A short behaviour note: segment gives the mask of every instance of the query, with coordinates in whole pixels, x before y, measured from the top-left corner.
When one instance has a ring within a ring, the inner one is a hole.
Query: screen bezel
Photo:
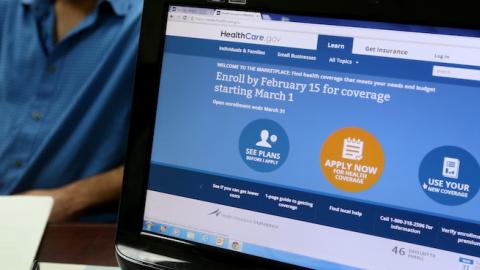
[[[240,10],[298,15],[315,16],[328,18],[351,19],[378,22],[396,23],[480,30],[480,24],[474,11],[480,6],[470,2],[457,1],[455,6],[437,3],[434,8],[424,1],[340,0],[314,1],[308,0],[249,0],[246,5],[228,5],[228,0],[222,3],[209,1],[187,0],[144,0],[144,7],[132,104],[127,153],[125,164],[123,189],[120,205],[116,244],[128,246],[153,253],[166,252],[165,244],[175,249],[174,253],[182,250],[188,241],[172,241],[167,237],[158,238],[140,234],[142,230],[152,144],[163,54],[168,6],[179,5]],[[209,246],[190,241],[188,248],[195,251],[192,256],[203,256],[228,261],[234,257],[236,265],[268,265],[268,268],[297,268],[294,266],[275,261]]]

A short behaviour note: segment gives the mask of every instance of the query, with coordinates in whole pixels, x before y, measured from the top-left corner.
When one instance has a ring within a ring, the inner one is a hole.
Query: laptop
[[[413,1],[375,1],[207,0],[146,0],[144,10],[117,238],[116,251],[122,269],[443,269],[480,270],[480,126],[477,121],[480,114],[480,25],[471,5],[433,6]]]

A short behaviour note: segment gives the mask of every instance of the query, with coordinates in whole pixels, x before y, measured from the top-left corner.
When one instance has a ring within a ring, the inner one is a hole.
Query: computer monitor
[[[369,269],[480,269],[480,166],[480,127],[477,123],[480,115],[480,33],[467,17],[460,23],[454,20],[459,14],[452,12],[448,20],[440,13],[413,19],[404,9],[361,1],[340,11],[338,3],[312,4],[294,1],[230,1],[146,1],[133,108],[118,237],[117,249],[120,259],[153,267],[223,269],[236,265],[262,268]]]

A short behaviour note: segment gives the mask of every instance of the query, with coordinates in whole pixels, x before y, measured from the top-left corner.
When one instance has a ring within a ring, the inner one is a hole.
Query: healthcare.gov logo
[[[221,213],[220,209],[216,209],[216,210],[208,214],[209,215],[214,215],[218,217]]]
[[[243,32],[239,31],[231,32],[224,30],[220,31],[220,36],[224,38],[229,38],[233,39],[246,40],[261,42],[263,42],[267,44],[272,44],[281,42],[281,38],[277,36],[266,36],[261,34],[257,34],[249,32]]]

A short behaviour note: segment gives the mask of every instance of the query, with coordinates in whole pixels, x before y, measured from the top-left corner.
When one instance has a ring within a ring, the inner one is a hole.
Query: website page
[[[480,38],[456,35],[359,26],[361,22],[351,21],[345,24],[292,21],[260,13],[178,7],[170,7],[160,85],[144,223],[144,234],[164,235],[316,269],[480,269],[480,196],[478,192],[480,185],[480,128],[478,124],[480,89]]]

